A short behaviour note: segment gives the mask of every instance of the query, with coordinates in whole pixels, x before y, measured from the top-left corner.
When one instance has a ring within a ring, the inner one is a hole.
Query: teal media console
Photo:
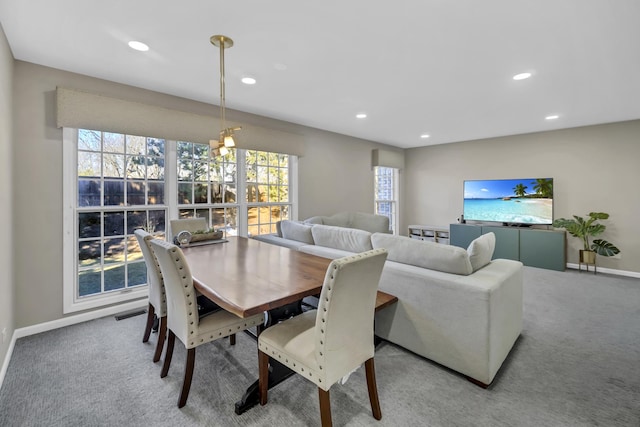
[[[566,233],[562,230],[549,230],[519,227],[461,224],[450,224],[450,244],[464,248],[468,247],[472,240],[486,233],[493,232],[496,237],[496,244],[493,259],[499,258],[517,260],[528,266],[564,271],[566,267]]]

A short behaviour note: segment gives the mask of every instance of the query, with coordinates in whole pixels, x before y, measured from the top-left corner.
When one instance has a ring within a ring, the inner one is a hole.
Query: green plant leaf
[[[590,212],[587,219],[573,214],[573,219],[559,218],[553,222],[553,226],[557,228],[565,228],[570,235],[580,238],[583,242],[583,248],[588,251],[590,247],[596,252],[601,255],[608,256],[614,255],[620,252],[618,248],[603,240],[595,240],[592,246],[589,243],[589,238],[595,236],[602,234],[606,228],[605,224],[595,223],[599,220],[604,220],[609,218],[609,214],[602,212]],[[605,242],[601,243],[596,244],[596,242]],[[599,249],[593,249],[595,246]]]
[[[591,245],[591,249],[600,255],[608,257],[608,256],[612,256],[620,253],[620,250],[615,246],[609,242],[601,239],[595,239]]]
[[[589,235],[594,236],[601,234],[606,228],[607,227],[602,224],[595,224],[591,225],[587,231],[588,231]]]

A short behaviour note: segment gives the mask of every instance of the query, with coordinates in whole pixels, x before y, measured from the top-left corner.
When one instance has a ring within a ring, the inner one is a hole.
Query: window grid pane
[[[177,143],[178,170],[178,198],[179,218],[187,218],[200,217],[206,219],[209,227],[225,231],[226,235],[237,235],[238,214],[236,190],[237,176],[237,169],[236,150],[232,148],[226,156],[211,157],[212,152],[207,145],[181,141]]]
[[[248,208],[248,232],[249,236],[272,233],[276,232],[276,223],[283,219],[289,219],[289,156],[285,154],[260,151],[248,150],[245,158],[246,174],[246,189],[245,198]]]
[[[135,229],[143,228],[159,236],[164,235],[166,212],[164,205],[164,140],[137,136],[80,129],[78,133],[77,150],[77,182],[78,192],[76,212],[78,227],[77,283],[76,298],[81,298],[146,284],[146,266],[143,270],[140,265],[144,265],[134,234]],[[150,183],[149,173],[153,175]]]
[[[397,203],[395,191],[396,183],[395,184],[397,169],[377,166],[379,167],[375,167],[375,186],[374,190],[375,204],[375,213],[381,215],[387,216],[389,218],[390,230],[396,234],[397,228],[397,216],[396,207]]]
[[[229,235],[275,233],[278,220],[291,219],[292,205],[289,194],[291,160],[289,155],[257,151],[231,150],[227,156],[211,158],[208,145],[186,142],[170,141],[170,149],[162,139],[81,129],[77,129],[76,164],[64,169],[76,178],[75,238],[77,253],[73,261],[76,281],[69,282],[78,303],[90,303],[101,294],[110,299],[113,292],[117,293],[146,284],[146,266],[134,234],[135,229],[143,228],[160,238],[165,238],[168,212],[178,212],[178,217],[204,217],[212,227],[223,230]],[[177,196],[166,196],[165,151],[171,162],[168,176],[176,183]]]

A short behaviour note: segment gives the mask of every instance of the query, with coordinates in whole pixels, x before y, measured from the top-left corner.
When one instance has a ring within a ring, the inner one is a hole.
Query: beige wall
[[[373,212],[374,208],[374,174],[371,165],[371,154],[372,148],[378,148],[373,143],[337,134],[332,134],[317,130],[311,130],[307,135],[307,154],[299,160],[299,218],[303,219],[316,215],[328,215],[347,210],[365,212]]]
[[[637,191],[632,186],[639,179],[635,159],[640,158],[640,145],[635,142],[640,134],[640,121],[632,122],[429,147],[406,150],[406,169],[401,175],[404,199],[401,225],[403,229],[410,223],[446,225],[456,220],[462,209],[462,180],[481,178],[510,178],[524,176],[551,176],[555,178],[557,217],[603,209],[613,215],[606,236],[624,251],[620,260],[602,260],[602,265],[610,268],[640,272],[638,240],[633,221],[640,212]],[[15,60],[13,72],[13,116],[3,110],[0,120],[13,121],[13,176],[10,161],[0,172],[0,182],[13,180],[14,198],[13,222],[10,212],[0,210],[3,220],[13,224],[14,235],[22,237],[13,244],[14,317],[15,327],[23,327],[62,318],[62,131],[55,127],[55,88],[59,85],[199,114],[212,114],[213,106],[23,62]],[[390,148],[371,142],[238,112],[229,111],[228,119],[300,134],[307,147],[306,155],[300,159],[299,218],[345,210],[373,212],[373,176],[370,164],[372,148]],[[0,134],[0,149],[9,150],[6,126]],[[5,70],[11,61],[5,42],[2,58]],[[10,72],[3,72],[2,86],[11,86]],[[8,286],[1,294],[11,297],[12,287]],[[571,250],[569,262],[577,261]]]
[[[622,250],[618,259],[598,257],[598,266],[625,271],[640,273],[640,236],[638,222],[640,215],[640,200],[637,187],[640,177],[638,162],[640,158],[640,120],[625,122],[530,134],[410,149],[405,152],[406,174],[404,228],[409,224],[447,225],[456,222],[462,212],[463,181],[469,179],[503,179],[525,177],[554,177],[554,218],[586,215],[592,211],[604,211],[611,215],[602,238],[613,243]],[[568,263],[578,263],[577,251],[580,247],[578,239],[569,236]]]
[[[6,338],[3,342],[0,334],[0,367],[3,365],[14,329],[14,279],[13,275],[12,214],[12,111],[13,58],[4,33],[0,25],[0,224],[3,224],[2,231],[5,244],[0,245],[0,333],[6,329]]]
[[[55,127],[55,87],[60,86],[90,91],[111,96],[199,114],[211,114],[217,107],[23,62],[16,60],[14,71],[15,78],[14,145],[14,182],[19,184],[15,189],[14,230],[21,237],[15,244],[15,321],[18,328],[62,318],[62,130]],[[373,176],[371,168],[371,149],[385,146],[370,142],[243,113],[230,111],[227,116],[229,120],[264,126],[299,134],[307,146],[306,154],[300,161],[299,217],[303,218],[318,214],[329,214],[344,210],[373,212]]]

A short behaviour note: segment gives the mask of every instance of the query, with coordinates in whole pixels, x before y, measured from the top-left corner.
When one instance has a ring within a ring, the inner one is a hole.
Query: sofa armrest
[[[490,384],[522,330],[522,297],[523,271],[522,262],[498,259],[466,277],[394,262],[386,261],[378,289],[399,297],[398,303],[377,313],[375,327],[377,335],[477,380],[485,384]]]

